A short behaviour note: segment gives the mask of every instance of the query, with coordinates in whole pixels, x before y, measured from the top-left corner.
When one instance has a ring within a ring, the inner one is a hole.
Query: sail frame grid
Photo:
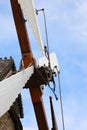
[[[35,6],[33,0],[18,0],[18,2],[20,5],[24,15],[29,23],[33,33],[36,39],[37,40],[40,47],[41,51],[43,54],[44,56],[44,45],[43,44],[41,35],[39,27],[38,20],[36,15],[36,11]]]
[[[13,75],[8,78],[3,80],[4,81],[0,81],[0,117],[8,111],[13,104],[16,99],[20,93],[22,89],[25,85],[26,83],[30,78],[34,71],[34,66],[30,66],[32,67],[29,67],[25,69],[20,72],[17,72],[19,73]]]

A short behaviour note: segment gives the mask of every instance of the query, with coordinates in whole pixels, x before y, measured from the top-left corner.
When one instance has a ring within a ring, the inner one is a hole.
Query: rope
[[[57,69],[58,75],[59,90],[60,100],[61,112],[62,120],[63,130],[65,130],[65,128],[64,117],[63,110],[62,97],[61,90],[60,77],[59,73],[60,74]]]

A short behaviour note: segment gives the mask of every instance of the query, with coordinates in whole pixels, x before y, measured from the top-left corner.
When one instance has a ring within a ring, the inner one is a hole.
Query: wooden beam
[[[19,41],[21,52],[24,64],[24,66],[25,68],[29,66],[30,64],[34,64],[35,65],[36,63],[34,58],[32,52],[30,45],[29,39],[28,36],[26,29],[25,22],[22,12],[22,11],[19,4],[17,0],[9,0],[11,1],[11,5],[14,19],[17,33]],[[30,87],[29,89],[32,101],[34,108],[35,113],[38,126],[38,129],[41,130],[49,130],[47,121],[46,116],[44,109],[42,98],[42,91],[40,86],[32,86],[34,87]]]

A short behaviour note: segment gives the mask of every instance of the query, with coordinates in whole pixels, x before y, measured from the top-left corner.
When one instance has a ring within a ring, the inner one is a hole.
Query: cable
[[[45,48],[44,46],[45,54],[47,53],[47,56],[49,57],[47,57],[49,62],[48,66],[49,64],[49,68],[51,68],[50,60],[49,51],[49,47],[48,36],[47,29],[46,18],[44,9],[38,9],[40,10],[36,10],[36,14],[38,15],[38,12],[41,11],[43,12],[44,20],[45,31],[46,37],[46,39],[47,49],[45,45]]]
[[[45,80],[45,84],[46,82],[48,86],[53,93],[57,101],[58,99],[58,98],[56,94],[54,89],[51,87],[50,86],[49,82],[48,84],[47,81],[43,76],[40,71],[36,68],[35,67],[36,70],[43,80],[44,82]]]
[[[65,128],[64,117],[63,110],[62,97],[61,90],[60,78],[60,74],[57,68],[58,76],[59,88],[60,101],[61,111],[62,120],[63,130],[65,130]]]
[[[49,87],[51,86],[49,84],[48,86],[53,93],[56,99],[57,101],[58,99],[58,98],[53,88]]]
[[[47,29],[46,18],[44,9],[42,9],[44,18],[45,31],[46,36],[47,48],[48,56],[49,64],[49,68],[51,68],[50,60],[49,51],[49,47],[48,36]]]

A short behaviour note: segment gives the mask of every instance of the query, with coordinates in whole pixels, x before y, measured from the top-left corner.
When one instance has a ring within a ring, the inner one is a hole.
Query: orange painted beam
[[[15,24],[18,37],[20,47],[22,56],[24,63],[25,68],[32,62],[34,62],[34,60],[30,45],[30,43],[27,32],[25,25],[25,21],[23,15],[21,11],[20,5],[19,5],[17,0],[11,0],[12,11],[13,13]]]
[[[14,19],[15,24],[18,37],[19,41],[19,43],[20,47],[23,60],[24,64],[24,66],[25,68],[32,64],[35,65],[36,63],[34,58],[32,52],[30,45],[29,39],[28,36],[26,29],[25,22],[20,5],[19,5],[17,0],[9,0],[11,1],[11,5]],[[32,101],[34,108],[35,113],[38,126],[38,129],[41,130],[49,130],[47,121],[46,116],[44,109],[42,98],[42,91],[40,86],[32,86],[34,87],[29,87],[29,89]]]

